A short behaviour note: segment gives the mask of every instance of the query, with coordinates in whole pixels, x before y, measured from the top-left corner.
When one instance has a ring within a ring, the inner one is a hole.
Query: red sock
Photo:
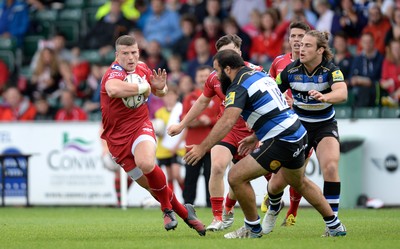
[[[187,219],[188,215],[188,212],[184,205],[180,203],[173,192],[170,193],[172,194],[170,199],[172,206],[173,209],[179,217],[180,217],[184,220]]]
[[[214,219],[221,220],[222,220],[222,211],[224,198],[222,197],[210,197],[211,205],[214,218]]]
[[[225,201],[225,206],[226,210],[231,210],[235,205],[237,201],[238,200],[234,200],[230,198],[229,197],[229,192],[226,196]]]
[[[166,178],[162,170],[157,166],[149,173],[145,175],[148,181],[151,190],[153,191],[161,205],[161,210],[168,209],[172,209],[172,206],[170,202],[170,195],[169,191],[173,192],[167,186]]]
[[[272,176],[272,173],[269,173],[265,175],[264,176],[268,182],[271,178]]]
[[[172,191],[173,193],[174,191],[174,185],[173,180],[168,180],[168,186]]]
[[[297,214],[297,211],[299,206],[300,200],[301,202],[302,195],[296,192],[294,188],[290,187],[289,192],[290,190],[290,206],[286,216],[286,218],[291,214],[293,214],[296,218]]]

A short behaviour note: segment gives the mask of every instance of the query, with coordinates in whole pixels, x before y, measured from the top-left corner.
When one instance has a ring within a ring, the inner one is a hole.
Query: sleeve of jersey
[[[271,65],[270,69],[269,69],[268,73],[270,76],[271,77],[275,79],[276,77],[276,60],[274,60]]]
[[[152,74],[152,72],[150,68],[145,63],[140,61],[137,66],[137,69],[135,70],[139,71],[140,70],[145,76],[146,81],[151,85],[151,82],[150,77]]]
[[[119,68],[112,68],[112,69],[106,77],[104,82],[105,82],[111,79],[115,79],[124,80],[126,76],[126,73],[122,70],[117,69]]]
[[[338,82],[344,82],[344,76],[340,69],[337,67],[335,67],[331,74],[331,80],[329,82],[330,86],[331,85]]]
[[[247,93],[246,89],[239,85],[235,85],[229,89],[225,98],[225,108],[234,107],[235,107],[239,108],[243,110],[245,106],[247,99]]]
[[[217,80],[215,74],[210,74],[210,76],[208,77],[204,86],[203,93],[204,96],[208,98],[211,98],[216,95],[214,88],[214,81]]]
[[[276,76],[275,80],[278,85],[279,88],[282,93],[286,91],[289,87],[289,84],[286,70],[284,70]]]

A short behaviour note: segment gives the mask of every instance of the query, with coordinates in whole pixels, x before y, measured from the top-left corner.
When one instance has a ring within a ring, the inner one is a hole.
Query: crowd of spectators
[[[222,0],[109,0],[98,6],[93,14],[94,22],[88,22],[86,14],[79,23],[87,29],[81,29],[78,41],[71,43],[66,34],[59,30],[56,23],[51,32],[38,41],[37,50],[32,57],[26,60],[24,39],[31,35],[37,35],[38,23],[34,17],[41,12],[54,9],[60,11],[67,8],[69,0],[50,1],[36,0],[2,0],[0,4],[0,41],[11,39],[15,44],[16,59],[11,66],[0,54],[0,121],[33,120],[69,120],[78,121],[98,119],[100,115],[99,100],[99,86],[103,72],[113,60],[114,42],[119,35],[131,34],[137,39],[141,53],[141,59],[153,68],[166,68],[169,73],[168,84],[179,87],[181,99],[194,88],[194,79],[197,68],[206,65],[212,66],[212,57],[216,53],[215,42],[224,34],[236,34],[243,40],[242,55],[245,60],[263,66],[267,72],[274,57],[284,53],[287,46],[287,28],[291,21],[303,20],[316,29],[330,32],[332,36],[331,44],[334,52],[334,60],[344,73],[350,94],[354,96],[348,105],[354,107],[376,107],[383,106],[398,107],[400,96],[400,1],[392,0],[369,1],[365,0]],[[84,57],[88,51],[95,51],[95,60]],[[91,1],[82,1],[82,14],[86,11],[85,3]]]

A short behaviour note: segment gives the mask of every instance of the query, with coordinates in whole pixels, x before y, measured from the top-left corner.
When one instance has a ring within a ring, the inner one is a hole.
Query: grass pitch
[[[321,238],[325,226],[322,219],[314,209],[301,207],[299,211],[296,225],[292,227],[280,227],[286,208],[281,213],[276,227],[272,233],[259,239],[226,240],[222,237],[225,233],[238,228],[243,225],[243,214],[239,208],[235,209],[235,222],[232,228],[226,231],[214,232],[208,232],[205,237],[200,237],[193,229],[189,229],[181,219],[176,230],[168,232],[164,230],[161,211],[157,209],[130,208],[125,210],[115,208],[69,207],[38,207],[26,208],[6,207],[0,209],[0,248],[5,249],[23,248],[34,249],[41,249],[50,248],[54,249],[129,248],[171,248],[175,249],[188,248],[192,249],[201,248],[213,249],[232,248],[263,248],[302,248],[306,249],[321,248],[325,249],[336,248],[368,249],[385,248],[399,248],[400,238],[400,209],[393,208],[376,210],[364,209],[340,210],[339,217],[347,227],[348,236],[339,238]],[[207,225],[211,222],[211,210],[207,208],[197,208],[197,213],[200,219]]]

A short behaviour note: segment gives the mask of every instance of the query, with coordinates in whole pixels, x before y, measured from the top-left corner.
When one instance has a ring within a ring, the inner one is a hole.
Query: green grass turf
[[[255,248],[302,248],[306,249],[321,248],[325,249],[336,248],[358,248],[362,249],[391,248],[400,248],[400,209],[393,208],[376,210],[366,209],[340,210],[340,218],[347,227],[348,236],[339,238],[321,238],[325,226],[322,219],[314,209],[301,207],[299,211],[296,225],[292,227],[281,227],[280,224],[283,219],[286,208],[281,213],[276,227],[272,233],[259,239],[228,240],[223,238],[224,234],[243,225],[243,215],[240,209],[236,208],[235,216],[236,220],[232,228],[226,231],[216,232],[208,232],[205,237],[201,237],[181,220],[176,230],[168,232],[164,230],[161,212],[157,209],[130,208],[126,210],[114,208],[70,207],[34,207],[28,208],[6,207],[0,209],[0,248],[5,249],[21,248],[36,249],[50,248],[54,249],[127,248],[172,248],[176,249],[187,248],[193,249],[200,248],[210,249],[215,248],[242,248],[246,249]],[[198,217],[207,225],[211,220],[211,210],[207,208],[197,208]]]

